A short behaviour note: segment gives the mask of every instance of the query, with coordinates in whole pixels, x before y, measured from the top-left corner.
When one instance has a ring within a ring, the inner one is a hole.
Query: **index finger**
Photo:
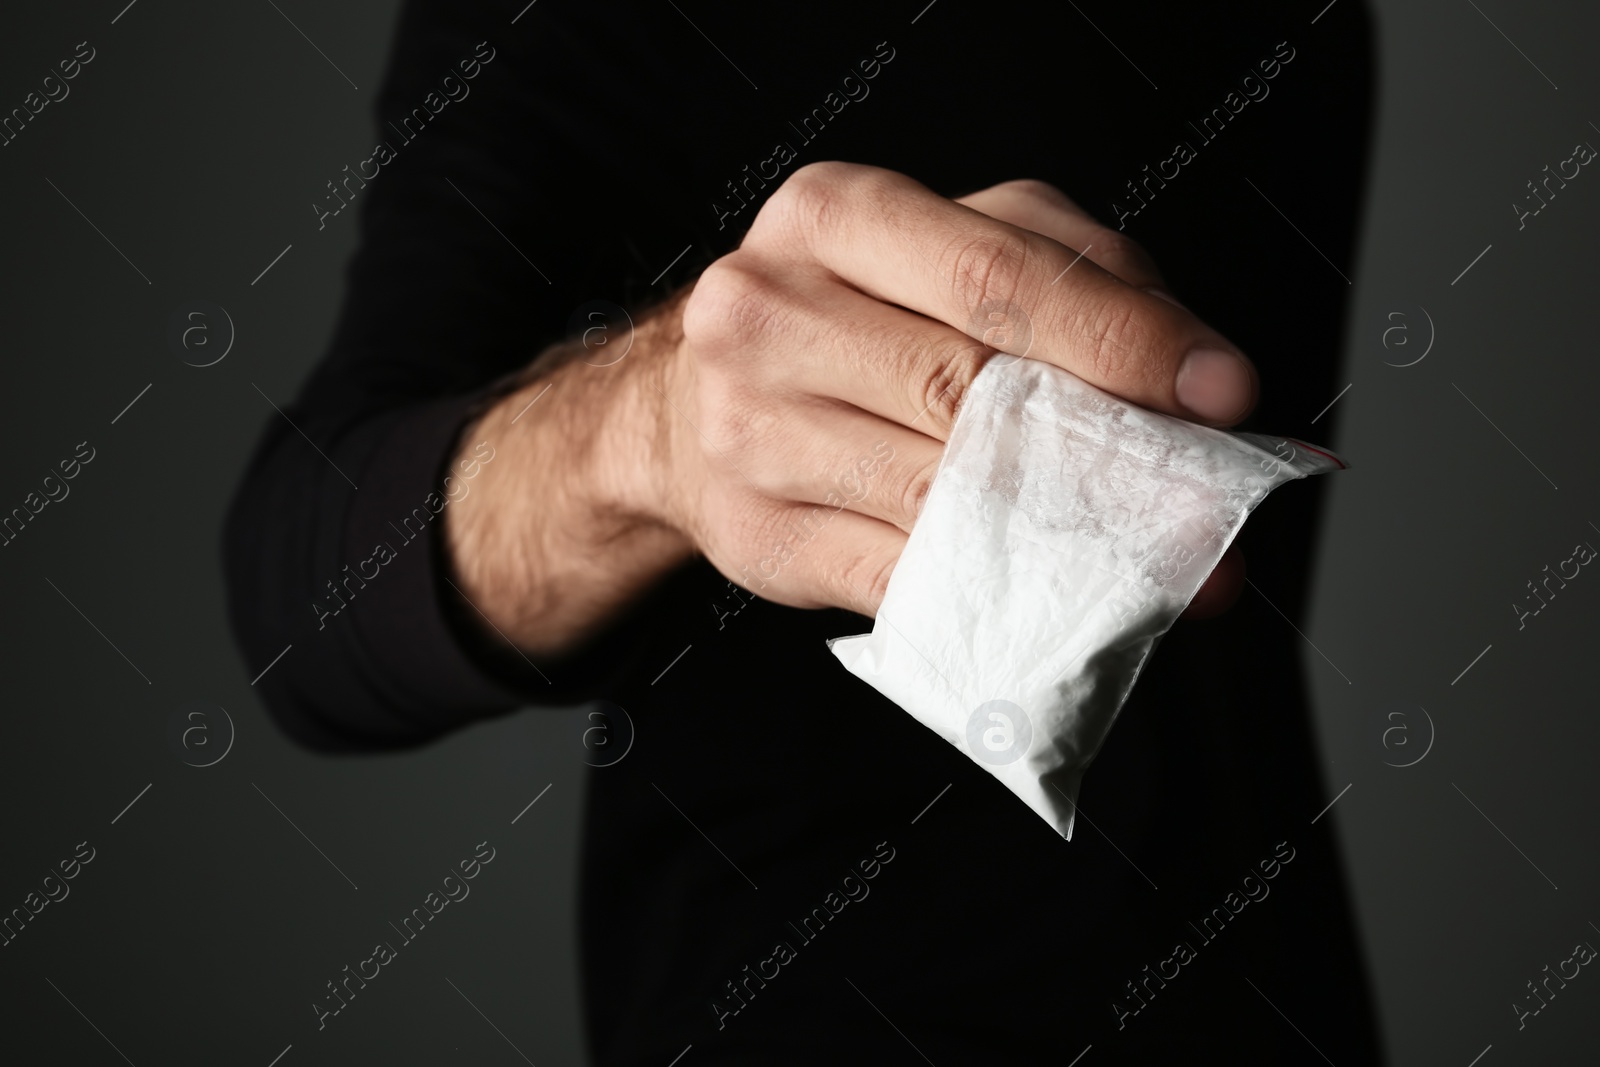
[[[1050,362],[1099,387],[1153,410],[1221,426],[1239,421],[1254,405],[1257,389],[1256,370],[1238,348],[1187,310],[1125,283],[1061,242],[993,218],[943,197],[903,174],[865,165],[829,162],[811,164],[796,171],[760,210],[745,246],[758,255],[772,238],[801,242],[822,269],[874,298],[933,317],[1000,351]],[[991,330],[996,321],[1026,325],[1026,329]]]

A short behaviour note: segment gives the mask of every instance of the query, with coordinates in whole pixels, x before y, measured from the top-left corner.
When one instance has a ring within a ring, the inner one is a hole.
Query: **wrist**
[[[662,497],[671,485],[667,416],[676,417],[661,396],[659,380],[671,358],[655,325],[646,324],[626,357],[612,366],[586,365],[582,346],[558,345],[535,360],[523,381],[462,433],[461,442],[489,442],[499,453],[493,476],[447,511],[445,548],[454,582],[494,629],[528,653],[562,654],[599,629],[654,580],[692,555],[692,545],[668,518],[673,510]]]
[[[686,460],[698,452],[699,443],[681,408],[688,389],[681,320],[684,293],[676,295],[636,326],[633,346],[627,358],[610,368],[588,368],[595,375],[616,374],[613,379],[596,378],[594,384],[610,397],[593,441],[593,466],[596,472],[591,505],[619,529],[646,527],[668,530],[689,543],[694,539],[687,504],[696,495],[688,477],[693,468]]]

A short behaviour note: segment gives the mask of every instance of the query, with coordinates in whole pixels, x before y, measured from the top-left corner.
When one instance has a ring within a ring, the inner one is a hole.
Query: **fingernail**
[[[1178,402],[1199,418],[1210,422],[1229,423],[1242,416],[1253,399],[1252,369],[1243,357],[1224,350],[1201,348],[1192,351],[1186,356],[1178,372],[1175,389]]]
[[[1189,310],[1170,293],[1163,289],[1158,287],[1149,287],[1145,291],[1184,310]]]

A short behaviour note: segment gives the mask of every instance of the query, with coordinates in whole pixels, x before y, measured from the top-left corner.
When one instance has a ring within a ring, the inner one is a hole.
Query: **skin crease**
[[[893,171],[855,164],[817,163],[796,170],[762,206],[740,247],[709,266],[696,281],[638,319],[626,358],[606,366],[589,365],[582,344],[564,341],[540,354],[517,387],[462,433],[462,442],[487,442],[509,459],[485,471],[474,492],[445,511],[446,549],[456,583],[492,626],[526,652],[555,656],[573,650],[668,571],[701,553],[729,579],[779,604],[875,612],[931,479],[966,386],[996,350],[1046,360],[1137,404],[1218,427],[1236,424],[1255,404],[1259,377],[1243,353],[1174,300],[1153,261],[1135,242],[1092,218],[1057,188],[1032,180],[1006,182],[951,201]],[[859,500],[851,499],[800,552],[777,553],[815,507],[833,515],[836,479],[883,440],[893,449]],[[1231,548],[1183,617],[1208,618],[1228,608],[1243,586],[1243,559]],[[1032,331],[994,330],[983,311],[997,307],[1024,311]]]

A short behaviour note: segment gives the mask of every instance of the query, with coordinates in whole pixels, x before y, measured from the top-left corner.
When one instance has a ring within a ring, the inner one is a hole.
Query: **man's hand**
[[[821,162],[797,170],[763,206],[740,248],[711,264],[692,288],[640,324],[628,359],[610,368],[568,362],[504,400],[464,439],[512,449],[513,462],[495,465],[496,482],[450,508],[445,527],[461,588],[495,626],[528,651],[562,651],[596,628],[660,574],[698,551],[730,579],[772,601],[799,607],[839,606],[873,616],[930,485],[962,398],[984,363],[998,355],[1042,359],[1144,407],[1214,425],[1231,425],[1250,411],[1257,391],[1255,369],[1234,346],[1170,298],[1151,259],[1129,239],[1095,221],[1051,185],[1011,181],[951,202],[899,173],[861,165]],[[1196,613],[1209,613],[1240,584],[1236,556],[1203,591]],[[525,419],[515,414],[546,386],[551,392]]]

